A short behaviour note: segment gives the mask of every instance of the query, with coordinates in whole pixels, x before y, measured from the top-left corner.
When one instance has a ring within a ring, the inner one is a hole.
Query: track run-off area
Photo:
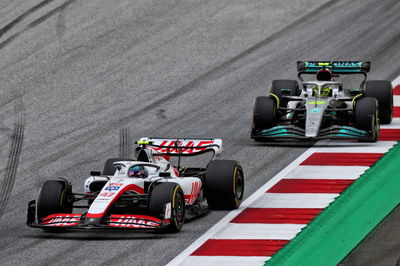
[[[389,193],[381,186],[375,185],[370,188],[368,197],[373,198],[373,194],[379,195],[374,204],[362,197],[352,206],[350,200],[356,201],[362,186],[371,181],[361,177],[354,190],[340,197],[345,198],[339,208],[347,213],[341,217],[334,217],[340,215],[332,203],[349,187],[383,157],[400,139],[400,85],[394,80],[394,119],[390,125],[381,125],[379,141],[372,143],[360,143],[340,141],[320,141],[306,151],[248,198],[239,209],[231,212],[167,265],[222,265],[226,263],[233,265],[265,265],[298,265],[336,265],[378,224],[400,203],[400,197]],[[381,174],[371,178],[380,179],[393,189],[399,184],[390,180],[399,180],[400,176],[397,166],[400,154],[398,150],[391,160],[395,170],[386,170],[386,160],[380,170]],[[292,240],[296,243],[289,246],[273,260],[269,259]],[[326,209],[331,211],[322,219],[314,219]],[[302,247],[314,241],[313,249],[301,251]],[[333,226],[327,229],[318,237],[317,230],[322,231],[330,221]],[[295,239],[298,234],[312,221],[311,230],[306,230]],[[350,218],[358,209],[365,211],[357,214],[362,217]],[[345,231],[339,240],[335,231]]]
[[[226,222],[227,230],[235,230],[236,226],[253,227],[249,221],[253,208],[266,209],[271,207],[256,204],[254,193],[261,188],[262,203],[282,203],[280,195],[293,194],[293,189],[309,190],[322,189],[318,182],[328,175],[295,177],[283,174],[286,167],[314,169],[314,162],[301,157],[313,144],[306,142],[267,144],[256,143],[250,139],[253,105],[257,96],[267,95],[269,85],[273,79],[296,79],[296,60],[354,60],[371,61],[370,80],[393,80],[400,75],[400,2],[396,0],[300,0],[232,1],[126,0],[110,1],[90,0],[2,0],[0,6],[0,149],[0,265],[166,265],[222,219]],[[71,181],[74,191],[82,193],[84,181],[92,170],[100,170],[108,158],[133,155],[134,141],[143,136],[209,138],[222,138],[224,150],[221,159],[235,159],[242,165],[245,175],[245,203],[239,211],[247,209],[248,216],[237,216],[225,211],[215,211],[185,224],[180,234],[169,234],[73,231],[63,234],[46,233],[26,226],[27,203],[36,197],[44,180],[64,177]],[[276,250],[299,232],[298,237],[307,227],[303,227],[325,207],[321,205],[312,207],[308,218],[288,229],[277,222],[277,228],[288,230],[286,235],[262,235],[282,241],[271,249]],[[326,142],[312,147],[312,151],[325,154],[350,151],[352,144],[340,142]],[[336,188],[326,193],[326,204],[356,177],[346,176]],[[371,152],[379,154],[388,150],[393,140],[378,141]],[[283,251],[276,253],[270,251],[254,257],[259,264]],[[288,216],[284,208],[296,209],[287,202],[279,208],[282,219]],[[274,176],[281,176],[282,180],[273,179],[268,188],[263,185]],[[235,241],[250,237],[245,229]],[[375,265],[389,256],[386,252],[384,257],[375,256]],[[269,220],[268,210],[256,219]],[[225,240],[227,231],[216,240]],[[263,223],[260,227],[269,228],[271,223]],[[366,144],[354,142],[357,149]],[[199,245],[193,252],[203,252]],[[304,160],[310,164],[299,166]],[[361,172],[364,166],[355,166]]]

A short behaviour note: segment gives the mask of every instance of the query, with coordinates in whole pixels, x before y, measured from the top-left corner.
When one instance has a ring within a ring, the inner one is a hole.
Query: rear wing
[[[150,148],[153,154],[161,155],[178,156],[192,156],[208,152],[213,152],[214,156],[219,155],[222,151],[222,139],[212,139],[178,138],[160,138],[142,137],[135,143],[144,148]]]
[[[297,61],[297,68],[299,73],[309,73],[311,74],[316,73],[320,70],[324,69],[328,69],[334,74],[342,74],[365,73],[369,73],[371,64],[370,61]]]

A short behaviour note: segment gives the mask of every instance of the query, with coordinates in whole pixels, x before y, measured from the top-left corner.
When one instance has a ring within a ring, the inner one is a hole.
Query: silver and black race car
[[[36,200],[30,201],[28,206],[27,225],[53,232],[69,229],[119,229],[148,230],[162,232],[176,232],[180,231],[185,220],[205,214],[210,209],[237,209],[242,201],[244,189],[244,176],[242,168],[238,162],[231,160],[214,160],[222,151],[222,139],[165,139],[144,137],[137,141],[137,158],[133,160],[125,158],[111,158],[106,161],[103,171],[92,171],[89,177],[85,180],[83,192],[74,192],[70,182],[63,178],[48,180],[42,185]],[[181,159],[185,157],[211,153],[212,157],[206,167],[186,167],[181,164]],[[174,157],[178,159],[177,165],[171,161]]]
[[[370,69],[370,62],[354,61],[298,61],[297,65],[299,82],[295,80],[273,80],[269,96],[263,96],[257,97],[254,107],[251,137],[257,141],[285,139],[352,139],[375,142],[378,138],[380,124],[390,124],[393,116],[393,89],[390,81],[382,80],[375,80],[367,81],[367,74]],[[341,82],[335,80],[342,75],[362,75],[362,80],[359,88],[348,88]],[[304,81],[304,75],[316,75],[316,80]]]

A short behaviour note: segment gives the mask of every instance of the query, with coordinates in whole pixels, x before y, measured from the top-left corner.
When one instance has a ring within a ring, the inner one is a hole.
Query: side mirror
[[[171,177],[171,173],[169,172],[160,172],[159,175],[159,177]]]
[[[100,176],[101,174],[101,172],[99,171],[90,171],[90,176]]]

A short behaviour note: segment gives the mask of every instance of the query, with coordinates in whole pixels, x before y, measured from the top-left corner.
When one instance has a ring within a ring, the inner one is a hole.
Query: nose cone
[[[84,225],[91,226],[91,225],[94,226],[99,226],[101,223],[102,217],[98,217],[94,218],[90,217],[85,217],[84,224]]]

